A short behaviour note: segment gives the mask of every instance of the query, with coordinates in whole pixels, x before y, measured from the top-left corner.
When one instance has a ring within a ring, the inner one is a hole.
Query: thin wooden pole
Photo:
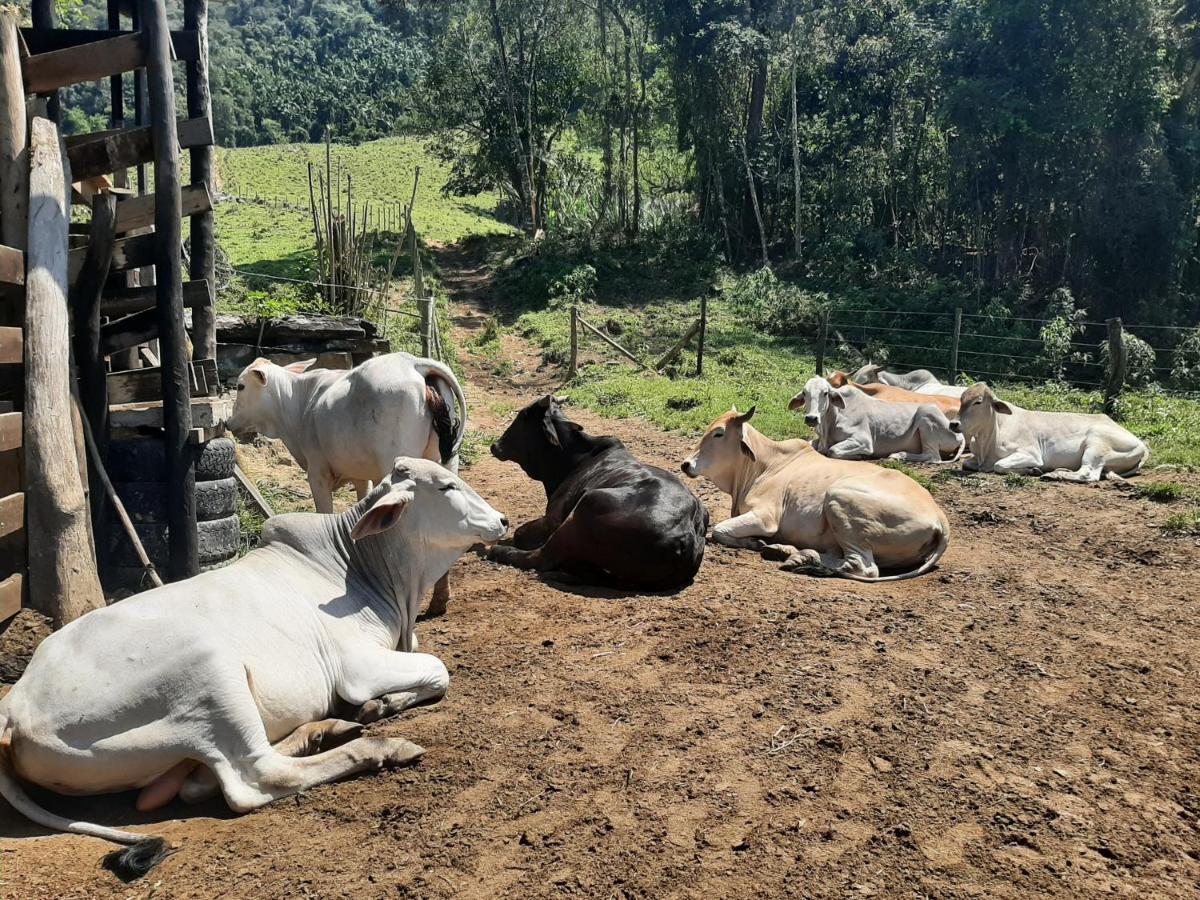
[[[190,217],[190,278],[207,280],[208,290],[207,302],[193,306],[192,313],[194,359],[216,359],[215,304],[215,255],[214,212],[210,209]],[[209,80],[208,0],[184,0],[184,28],[197,33],[199,52],[196,59],[186,64],[187,111],[190,118],[211,117],[211,100]],[[207,145],[190,149],[190,175],[192,185],[213,185],[213,147]]]
[[[116,198],[111,194],[98,194],[93,199],[89,243],[84,263],[74,285],[69,291],[74,320],[74,350],[81,414],[88,433],[95,435],[100,459],[107,457],[108,435],[108,403],[106,366],[101,350],[101,298],[111,265],[116,227]],[[89,495],[93,533],[101,539],[97,541],[97,554],[102,560],[105,556],[108,510],[105,494],[93,489]],[[94,484],[98,474],[94,463],[89,468],[89,482]]]
[[[578,311],[577,306],[573,304],[570,308],[570,355],[569,366],[567,375],[568,379],[572,379],[577,375],[578,369]]]
[[[59,628],[89,611],[105,606],[92,547],[86,496],[77,463],[70,382],[67,253],[70,186],[66,179],[57,126],[50,119],[35,117],[30,130],[31,159],[24,354],[25,372],[24,445],[30,597],[35,607],[51,617]]]
[[[818,338],[816,350],[816,362],[815,371],[818,376],[823,376],[825,369],[825,356],[827,340],[829,317],[829,312],[826,310],[821,313]]]
[[[20,40],[17,31],[17,14],[9,10],[0,17],[0,155],[0,243],[21,250],[26,248],[29,181],[29,162],[26,106],[19,52]]]
[[[689,327],[683,336],[654,363],[652,367],[655,371],[659,371],[681,353],[684,348],[697,334],[700,328],[701,321],[698,317]]]
[[[963,312],[961,307],[956,307],[954,328],[952,336],[952,340],[949,371],[948,376],[951,382],[955,381],[959,371],[958,366],[961,329]]]
[[[188,442],[192,425],[189,371],[182,296],[180,167],[170,43],[164,0],[140,0],[147,57],[147,79],[154,151],[155,229],[158,316],[168,503],[169,577],[174,581],[198,574],[198,542],[195,497],[195,456]]]
[[[31,23],[33,28],[39,30],[51,30],[57,28],[57,18],[54,0],[31,0]],[[61,112],[59,92],[56,90],[44,95],[47,99],[47,115],[56,123],[61,122]]]
[[[1106,319],[1109,359],[1105,385],[1104,410],[1110,416],[1117,416],[1116,403],[1124,385],[1126,370],[1126,351],[1123,339],[1123,327],[1121,318]]]
[[[697,356],[696,377],[703,377],[703,371],[707,324],[708,298],[708,293],[707,291],[701,295],[701,306],[699,331],[697,341]]]
[[[651,369],[648,365],[639,359],[607,335],[587,322],[582,316],[577,316],[578,322],[595,335],[603,340],[607,344],[643,369]]]

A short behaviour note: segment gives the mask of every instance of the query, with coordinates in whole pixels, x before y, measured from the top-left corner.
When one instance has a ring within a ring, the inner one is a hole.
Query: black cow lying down
[[[709,515],[701,502],[671,472],[636,460],[617,437],[591,437],[561,413],[558,400],[549,395],[523,409],[490,450],[498,460],[516,462],[528,476],[544,484],[547,497],[546,514],[517,528],[511,546],[492,546],[488,558],[524,569],[562,573],[594,583],[628,589],[667,590],[687,585],[695,576],[703,557]]]

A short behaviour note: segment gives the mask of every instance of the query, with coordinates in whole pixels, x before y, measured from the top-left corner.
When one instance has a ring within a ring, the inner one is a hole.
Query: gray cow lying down
[[[974,457],[964,462],[965,469],[987,472],[1039,475],[1048,479],[1082,482],[1091,482],[1133,474],[1148,460],[1150,451],[1146,444],[1106,415],[1026,410],[998,399],[985,382],[979,382],[971,386],[962,396],[959,414],[950,426],[965,437]]]
[[[835,388],[824,378],[817,376],[807,382],[803,391],[790,401],[789,410],[803,409],[805,421],[815,432],[814,447],[824,455],[840,459],[874,459],[891,458],[920,462],[941,462],[944,454],[957,461],[964,445],[963,440],[951,430],[949,419],[936,405],[887,401],[871,397],[851,385]]]
[[[961,396],[966,387],[940,382],[933,373],[925,369],[919,369],[904,373],[895,373],[886,371],[884,366],[877,364],[868,364],[857,370],[851,377],[852,382],[859,384],[879,383],[923,394],[947,396],[956,398]]]
[[[403,738],[360,737],[361,724],[443,697],[449,684],[448,670],[436,656],[414,652],[413,626],[422,596],[473,543],[497,541],[507,531],[507,520],[453,473],[430,461],[397,457],[388,476],[352,509],[339,515],[297,513],[274,517],[264,525],[261,546],[233,565],[153,590],[84,616],[46,639],[0,708],[0,793],[17,811],[44,827],[134,845],[109,855],[105,863],[123,878],[139,877],[166,853],[163,839],[59,817],[33,803],[18,778],[64,794],[97,794],[140,788],[139,809],[153,809],[179,796],[190,803],[221,792],[230,808],[239,813],[352,774],[410,762],[425,751]],[[329,719],[345,706],[359,709],[358,722]]]

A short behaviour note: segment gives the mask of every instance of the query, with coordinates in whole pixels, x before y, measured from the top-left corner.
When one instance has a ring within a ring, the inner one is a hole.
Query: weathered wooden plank
[[[163,411],[161,402],[113,405],[110,409],[110,423],[113,428],[136,429],[148,427],[154,428],[163,427]],[[232,413],[233,401],[226,398],[193,398],[191,402],[192,424],[194,428],[213,428],[224,423]]]
[[[157,367],[146,368],[110,373],[107,378],[109,400],[113,404],[144,403],[161,400],[161,370]],[[189,364],[191,392],[191,397],[203,397],[209,395],[210,378],[215,378],[216,370],[215,360],[201,360]]]
[[[16,449],[21,447],[23,443],[23,415],[19,412],[0,413],[0,452]]]
[[[112,289],[108,292],[101,302],[101,313],[106,316],[123,316],[153,308],[156,304],[156,287],[152,285],[143,287]],[[185,307],[192,308],[208,299],[208,285],[203,281],[189,281],[183,283],[183,301]]]
[[[21,28],[20,32],[31,54],[44,54],[83,45],[90,45],[115,38],[138,33],[121,29],[56,29],[52,31],[43,31],[31,28]],[[175,58],[179,61],[194,61],[200,57],[200,45],[198,32],[189,30],[174,30],[170,33]]]
[[[152,193],[122,201],[117,205],[117,233],[125,233],[149,227],[154,224],[155,208],[155,198]],[[206,184],[185,186],[181,191],[181,205],[183,217],[188,217],[212,210],[211,197]]]
[[[23,251],[9,246],[0,245],[0,282],[19,285],[25,283],[25,260]]]
[[[152,126],[137,126],[128,128],[103,131],[66,140],[73,180],[78,181],[151,162],[154,156]],[[177,139],[180,149],[209,146],[214,142],[212,125],[210,117],[183,119],[177,123]]]
[[[24,577],[22,573],[15,573],[0,583],[0,622],[3,622],[15,615],[21,609],[22,603],[24,583]]]
[[[143,234],[120,239],[114,242],[110,272],[141,268],[155,263],[156,244],[154,234]],[[87,254],[87,247],[79,247],[69,251],[69,263],[68,268],[70,280],[74,281],[82,270]]]
[[[97,81],[115,74],[133,70],[145,64],[142,33],[130,32],[114,37],[43,53],[37,53],[21,60],[26,92],[31,93],[43,93],[76,84]]]
[[[5,326],[0,328],[0,364],[21,364],[23,360],[23,333],[22,328]]]
[[[101,327],[100,338],[100,355],[107,356],[135,347],[159,337],[158,309],[152,308],[105,324]]]
[[[23,492],[10,494],[0,499],[0,538],[5,537],[24,527],[25,496]]]

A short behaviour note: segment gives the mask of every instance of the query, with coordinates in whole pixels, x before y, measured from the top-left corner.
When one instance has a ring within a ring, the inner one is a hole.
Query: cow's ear
[[[845,409],[845,398],[840,392],[835,391],[830,394],[830,404],[840,409]]]
[[[256,364],[248,371],[248,376],[256,379],[260,385],[267,385],[268,376],[266,367]]]
[[[556,447],[561,447],[561,442],[556,427],[556,423],[551,411],[548,409],[546,414],[543,418],[543,429],[546,437],[550,444]]]
[[[397,524],[408,505],[414,499],[413,482],[409,481],[393,486],[390,491],[379,498],[355,525],[351,533],[351,539],[357,541],[363,538],[389,530]]]
[[[290,364],[285,367],[287,371],[297,374],[301,374],[305,372],[317,361],[316,358],[306,360],[297,362]]]
[[[756,461],[756,454],[750,446],[747,440],[743,437],[740,443],[741,451],[752,461]]]
[[[997,413],[1005,415],[1011,415],[1013,411],[1009,405],[1003,401],[996,399],[992,400],[992,407]]]

